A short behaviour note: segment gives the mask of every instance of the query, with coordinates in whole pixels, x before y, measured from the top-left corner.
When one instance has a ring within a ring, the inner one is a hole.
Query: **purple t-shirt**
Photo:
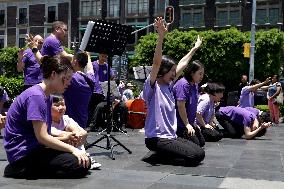
[[[256,108],[250,107],[246,107],[245,109],[253,113],[258,117],[260,112],[260,110]]]
[[[42,121],[47,123],[48,128],[48,132],[50,133],[51,123],[52,122],[51,115],[51,102],[50,98],[45,96],[43,89],[39,85],[35,85],[21,93],[15,100],[12,104],[7,114],[6,123],[4,131],[4,148],[5,148],[8,160],[11,163],[25,156],[34,149],[41,146],[36,137],[34,131],[32,123],[33,120]]]
[[[62,48],[61,43],[55,36],[51,35],[46,38],[45,38],[41,51],[42,56],[46,55],[49,56],[54,56],[59,54],[64,51],[63,46]]]
[[[186,103],[186,109],[188,120],[190,125],[194,124],[196,116],[197,105],[198,101],[198,85],[196,84],[190,84],[184,77],[179,80],[178,80],[174,86],[173,91],[176,101],[185,101]],[[180,127],[185,127],[185,126],[180,116],[178,110],[177,113],[177,126]]]
[[[172,93],[173,83],[169,85],[159,85],[156,81],[152,87],[150,84],[150,77],[145,81],[143,93],[143,99],[145,100],[147,107],[147,115],[145,123],[145,137],[148,138],[158,137],[159,138],[167,138],[169,139],[176,138],[176,132],[177,128],[176,117],[175,101]]]
[[[209,124],[213,115],[214,115],[215,111],[214,100],[210,99],[210,98],[209,94],[205,93],[206,94],[201,95],[198,100],[197,112],[201,114],[205,123],[205,124]],[[197,119],[196,118],[196,122],[199,126],[199,123]]]
[[[77,122],[82,128],[86,128],[87,124],[88,116],[88,106],[92,93],[91,87],[90,86],[86,80],[88,78],[90,82],[94,82],[93,81],[94,76],[91,74],[85,74],[86,78],[81,75],[85,73],[79,73],[77,72],[73,74],[70,84],[64,93],[64,97],[66,105],[66,114]]]
[[[253,107],[254,105],[254,93],[250,91],[249,90],[250,86],[247,86],[243,87],[241,92],[240,99],[240,103],[239,107],[245,108],[246,107]]]
[[[91,64],[93,64],[94,76],[95,87],[94,88],[94,93],[98,93],[101,94],[103,93],[102,89],[100,85],[100,82],[103,82],[108,80],[108,65],[109,64],[105,63],[101,65],[97,62],[99,61],[95,61]],[[113,77],[114,75],[113,71],[114,70],[110,69],[110,76]]]
[[[40,65],[37,60],[34,54],[30,48],[29,48],[24,51],[24,54],[26,54],[22,60],[22,61],[24,64],[24,84],[27,85],[33,85],[37,84],[41,82],[43,78],[42,69],[41,71]]]
[[[257,117],[256,116],[253,112],[249,111],[244,108],[232,106],[229,106],[225,107],[221,107],[219,110],[220,115],[222,115],[226,117],[233,122],[239,125],[242,125],[247,127],[251,127],[253,122]]]
[[[5,89],[2,97],[0,100],[1,101],[5,102],[9,100],[8,94],[7,93]]]

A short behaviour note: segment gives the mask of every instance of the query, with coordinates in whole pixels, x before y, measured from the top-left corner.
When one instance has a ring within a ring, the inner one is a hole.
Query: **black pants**
[[[222,132],[224,138],[242,138],[242,137],[244,133],[244,127],[245,126],[234,123],[226,117],[221,115],[217,112],[215,116],[216,116],[216,118],[220,124],[224,129]]]
[[[104,96],[102,94],[94,93],[93,93],[91,97],[91,99],[88,106],[88,121],[87,125],[90,127],[94,127],[95,123],[96,109],[98,104],[104,101]]]
[[[177,130],[177,136],[188,140],[193,142],[201,147],[203,147],[205,144],[205,140],[201,132],[198,128],[194,126],[195,134],[194,136],[190,136],[188,133],[188,131],[186,127],[178,127]]]
[[[89,168],[85,168],[79,164],[77,157],[70,153],[63,152],[43,147],[41,147],[34,150],[24,157],[12,163],[7,165],[4,171],[4,176],[11,178],[24,178],[28,179],[45,178],[81,178],[87,175]]]
[[[107,102],[102,102],[98,104],[94,112],[92,123],[90,126],[90,130],[93,131],[94,131],[100,127],[103,128],[107,127],[106,126],[106,122],[108,109]],[[117,128],[122,128],[123,125],[126,125],[127,121],[127,116],[128,110],[124,103],[122,102],[121,102],[115,106],[113,110],[113,119],[114,123]]]
[[[201,132],[206,142],[216,142],[222,139],[223,138],[223,134],[216,129],[212,129],[214,130],[206,128],[201,128]]]
[[[155,138],[146,138],[145,141],[146,146],[149,150],[154,151],[158,154],[159,154],[159,160],[163,161],[165,158],[174,160],[174,158],[180,158],[184,160],[185,160],[186,165],[198,165],[204,159],[205,155],[205,151],[200,147],[191,141],[186,140],[186,139],[179,138],[175,139]]]

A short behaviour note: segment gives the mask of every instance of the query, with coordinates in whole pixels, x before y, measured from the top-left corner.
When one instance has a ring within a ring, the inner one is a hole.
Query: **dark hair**
[[[80,67],[83,68],[87,65],[88,61],[88,56],[86,52],[78,52],[74,55],[74,59],[76,59],[79,64]]]
[[[63,96],[59,94],[53,94],[52,97],[52,103],[57,103],[64,100]]]
[[[199,70],[205,67],[204,66],[199,60],[194,60],[193,62],[186,67],[184,71],[184,75],[185,79],[189,82],[193,81],[192,74],[193,74]]]
[[[163,54],[161,64],[157,75],[158,79],[160,77],[162,77],[172,69],[173,65],[177,64],[176,63],[173,59],[168,56],[164,55]]]
[[[206,92],[209,94],[213,95],[217,93],[222,93],[226,90],[225,89],[224,85],[217,83],[207,83],[207,85],[205,89],[205,93]]]
[[[0,98],[2,99],[4,95],[4,87],[2,86],[0,86]]]
[[[273,78],[275,76],[277,81],[279,81],[279,77],[276,73],[274,76],[273,74]]]
[[[261,82],[257,79],[253,79],[250,83],[251,86],[257,84],[259,84]]]
[[[52,23],[52,32],[53,32],[58,28],[65,26],[67,26],[67,24],[61,21],[56,21]]]
[[[255,136],[256,137],[261,137],[265,135],[267,130],[268,129],[264,128],[258,132]]]
[[[41,68],[43,73],[43,77],[44,79],[48,79],[51,75],[53,71],[54,71],[59,74],[63,72],[65,72],[66,73],[70,68],[72,71],[72,67],[70,62],[66,57],[60,56],[56,56],[52,57],[48,56],[43,56],[41,60]]]
[[[259,124],[266,122],[266,123],[271,121],[270,116],[268,112],[262,112],[258,117]]]

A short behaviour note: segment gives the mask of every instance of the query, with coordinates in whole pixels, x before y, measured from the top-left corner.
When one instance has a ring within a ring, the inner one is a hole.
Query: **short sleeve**
[[[209,100],[206,98],[199,98],[199,100],[197,108],[197,112],[201,114],[202,114],[207,110],[210,108],[210,98]]]
[[[175,95],[176,100],[179,101],[185,101],[189,98],[187,96],[189,95],[187,95],[189,92],[189,87],[190,89],[189,85],[187,85],[181,82],[177,82],[173,88],[173,91]]]
[[[250,92],[249,90],[249,86],[245,86],[247,87],[243,87],[241,93],[242,94],[246,94]]]
[[[148,103],[151,98],[154,92],[155,84],[156,86],[156,80],[153,86],[151,86],[150,81],[150,77],[148,77],[145,82],[143,90],[143,99],[147,101]]]
[[[27,109],[27,120],[31,121],[34,120],[40,121],[47,122],[47,104],[43,96],[37,95],[36,96],[32,96],[28,98],[26,103]]]

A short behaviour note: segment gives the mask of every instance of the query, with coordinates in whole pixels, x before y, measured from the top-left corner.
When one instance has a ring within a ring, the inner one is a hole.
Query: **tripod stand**
[[[80,50],[85,51],[103,53],[108,55],[108,63],[107,74],[108,78],[107,93],[107,125],[105,131],[107,132],[102,137],[86,146],[86,149],[96,146],[104,149],[111,150],[111,157],[113,160],[115,159],[113,151],[113,148],[118,145],[125,149],[129,154],[133,153],[130,150],[114,137],[111,133],[113,126],[112,118],[110,113],[111,107],[110,97],[111,93],[110,88],[110,71],[111,67],[110,66],[113,55],[121,55],[123,52],[128,39],[132,30],[131,26],[125,26],[118,24],[108,22],[99,20],[100,21],[93,22],[89,21],[89,22],[81,43]],[[105,139],[106,139],[106,147],[100,146],[96,144]],[[111,139],[117,143],[113,145]]]

